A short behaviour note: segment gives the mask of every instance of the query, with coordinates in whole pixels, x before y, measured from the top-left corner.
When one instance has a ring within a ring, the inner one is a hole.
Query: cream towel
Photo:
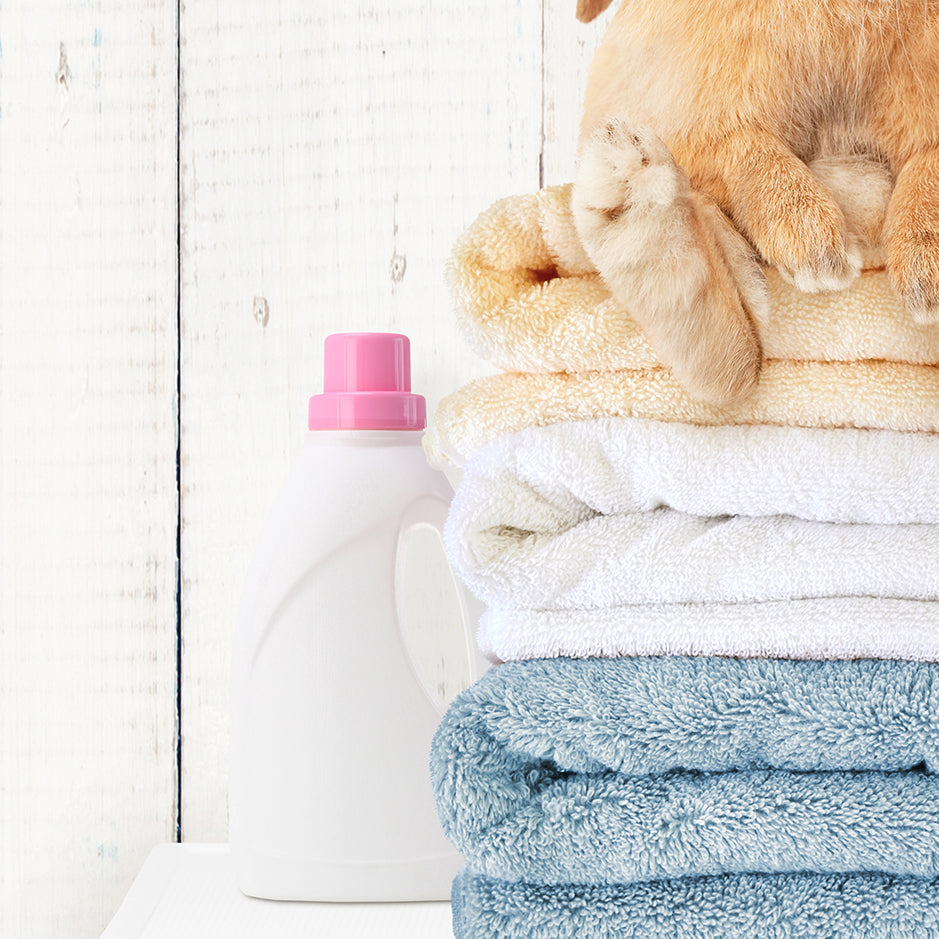
[[[536,194],[503,199],[484,212],[455,245],[448,270],[462,329],[475,351],[504,371],[577,371],[650,368],[660,364],[644,337],[626,311],[617,307],[580,245],[570,210],[570,185],[548,188]],[[784,281],[775,270],[767,269],[771,314],[761,333],[765,358],[840,361],[875,359],[922,364],[939,363],[939,326],[921,327],[912,322],[882,270],[867,271],[848,289],[839,293],[803,294]]]
[[[755,395],[740,404],[723,410],[691,398],[666,369],[562,373],[505,373],[473,381],[442,400],[423,443],[429,459],[435,465],[462,465],[469,456],[495,438],[530,427],[605,417],[637,417],[702,425],[763,424],[812,428],[862,428],[939,434],[939,367],[885,362],[822,362],[777,360],[766,363]]]
[[[593,611],[639,604],[744,603],[839,597],[939,600],[936,438],[914,435],[802,432],[786,428],[670,428],[647,422],[593,422],[562,425],[498,440],[468,463],[444,530],[452,564],[471,590],[495,610]],[[739,454],[729,466],[719,466],[733,453]]]

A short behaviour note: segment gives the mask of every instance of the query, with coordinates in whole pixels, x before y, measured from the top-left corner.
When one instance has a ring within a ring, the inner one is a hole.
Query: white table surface
[[[292,939],[296,937],[328,939],[452,939],[449,903],[393,903],[357,904],[279,902],[247,898],[237,889],[227,845],[191,844],[164,844],[154,847],[121,906],[100,939],[215,939]]]

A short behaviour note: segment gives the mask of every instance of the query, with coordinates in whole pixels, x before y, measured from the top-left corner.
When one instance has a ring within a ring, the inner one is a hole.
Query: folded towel
[[[531,427],[572,421],[618,416],[715,426],[764,424],[822,428],[860,428],[939,433],[939,367],[878,362],[819,363],[781,360],[766,362],[755,395],[731,408],[718,408],[691,398],[665,369],[562,373],[505,373],[473,381],[442,400],[423,443],[429,459],[435,465],[462,465],[471,454],[498,436]]]
[[[801,429],[760,425],[704,427],[620,418],[559,424],[499,437],[470,458],[451,506],[445,536],[451,560],[469,587],[491,606],[481,621],[478,639],[483,652],[495,660],[564,656],[685,654],[817,658],[879,657],[939,660],[939,526],[939,436],[878,431]]]
[[[476,351],[505,371],[576,371],[649,368],[660,364],[636,324],[613,301],[582,248],[571,216],[569,185],[545,189],[537,194],[503,199],[480,216],[453,248],[449,274],[462,329]],[[939,327],[918,327],[909,317],[883,271],[867,271],[848,289],[839,293],[803,294],[787,283],[772,269],[767,269],[771,314],[760,332],[766,358],[830,361],[881,359],[911,363],[939,363]]]
[[[939,602],[897,599],[840,597],[832,598],[745,603],[636,604],[597,610],[517,610],[498,607],[482,614],[476,639],[482,653],[493,662],[553,657],[638,656],[685,655],[812,659],[896,659],[939,663]]]
[[[466,465],[454,509],[458,537],[471,528],[493,533],[505,528],[535,532],[545,538],[596,517],[650,512],[663,507],[699,516],[743,515],[748,516],[789,515],[812,521],[899,524],[939,522],[939,435],[844,429],[825,430],[758,425],[701,426],[630,418],[608,418],[555,424],[500,437],[475,454]]]
[[[880,433],[800,431],[791,428],[666,426],[652,422],[596,421],[559,425],[499,439],[468,462],[444,527],[447,550],[457,573],[481,600],[496,610],[599,610],[636,604],[739,603],[841,597],[939,601],[938,440],[934,437]],[[860,524],[899,520],[909,524]]]
[[[456,939],[704,939],[939,939],[939,881],[879,874],[826,875],[807,873],[784,875],[729,875],[613,885],[574,885],[548,886],[506,882],[464,872],[455,881],[453,891],[453,929]]]
[[[871,872],[930,878],[939,875],[939,668],[905,661],[811,662],[668,657],[649,659],[538,660],[506,664],[492,670],[455,700],[438,728],[432,748],[431,771],[438,811],[445,832],[466,857],[470,873],[538,884],[613,884],[732,873]]]

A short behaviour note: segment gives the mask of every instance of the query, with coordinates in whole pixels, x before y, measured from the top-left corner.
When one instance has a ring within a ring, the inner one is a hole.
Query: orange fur
[[[610,6],[612,0],[578,0],[576,17],[582,22],[590,22]]]
[[[833,289],[845,286],[859,272],[860,255],[840,202],[811,169],[812,160],[836,158],[884,165],[896,181],[882,232],[887,265],[911,315],[923,323],[939,321],[939,0],[661,0],[655,3],[623,0],[595,56],[587,89],[581,133],[581,163],[586,149],[607,146],[612,127],[648,128],[663,141],[690,183],[690,192],[714,201],[760,255],[803,289]],[[711,258],[689,289],[724,308],[663,352],[681,380],[698,396],[722,403],[749,393],[759,366],[759,345],[746,339],[746,322],[759,317],[745,296],[726,283],[726,269]],[[627,209],[635,181],[609,153],[607,163],[578,168],[574,205],[585,247],[613,289],[636,291],[641,264],[627,277],[608,268],[615,232],[597,228],[588,172],[617,176]],[[652,337],[673,333],[690,312],[652,299],[637,315]],[[867,236],[880,234],[880,218],[866,220]],[[693,267],[713,252],[706,238]],[[681,195],[695,220],[701,212],[690,197]],[[634,236],[617,211],[620,237]],[[746,346],[746,355],[728,358],[728,349]]]

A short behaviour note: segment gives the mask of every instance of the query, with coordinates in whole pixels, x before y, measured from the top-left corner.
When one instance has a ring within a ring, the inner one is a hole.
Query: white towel
[[[611,419],[538,427],[495,440],[469,460],[447,522],[446,539],[452,562],[469,587],[495,610],[592,610],[650,604],[741,603],[839,597],[939,600],[939,441],[934,435],[758,426],[701,427],[628,419]]]
[[[480,511],[489,511],[490,524],[503,524],[505,511],[551,511],[550,520],[534,519],[533,524],[551,529],[555,503],[563,514],[575,511],[581,517],[642,512],[664,507],[700,516],[789,514],[809,520],[890,524],[939,522],[939,435],[852,429],[826,429],[760,425],[701,426],[633,418],[608,418],[560,423],[501,436],[480,451],[466,465],[459,499],[482,503]]]
[[[666,604],[634,605],[596,610],[516,610],[497,608],[484,613],[476,637],[482,653],[493,662],[565,656],[574,658],[667,655],[832,660],[855,659],[891,659],[939,662],[939,602],[859,597],[838,597],[819,599],[729,604]]]

